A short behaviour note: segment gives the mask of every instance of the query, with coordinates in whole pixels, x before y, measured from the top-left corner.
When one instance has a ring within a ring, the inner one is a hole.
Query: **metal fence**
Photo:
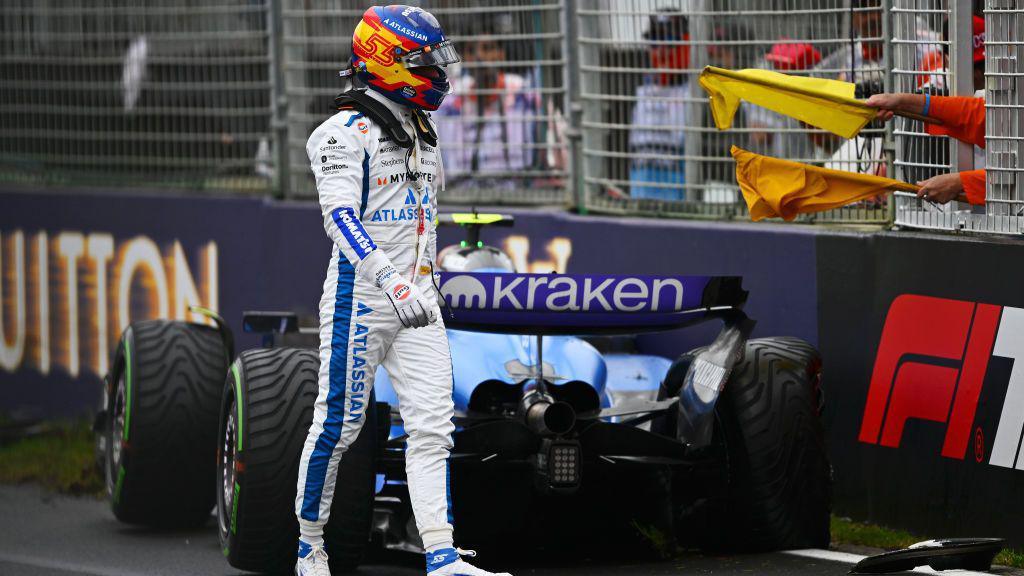
[[[945,96],[954,93],[949,50],[951,43],[949,39],[949,22],[951,13],[948,0],[894,0],[890,11],[892,26],[891,53],[892,61],[891,78],[893,92],[926,93]],[[893,134],[895,146],[894,166],[895,178],[907,182],[918,182],[955,169],[956,165],[953,156],[957,151],[955,143],[947,137],[928,135],[922,122],[898,117],[893,120]],[[913,193],[895,192],[894,196],[895,220],[897,224],[919,228],[952,229],[958,207],[955,202],[942,206],[918,200]]]
[[[416,3],[439,18],[463,57],[463,62],[449,68],[454,91],[433,116],[438,125],[447,183],[447,202],[565,203],[568,177],[567,122],[562,111],[566,110],[565,7],[560,0],[435,0]],[[367,3],[348,0],[283,0],[284,89],[288,104],[287,126],[288,136],[287,183],[292,196],[313,196],[315,192],[305,151],[306,137],[329,113],[335,97],[343,88],[337,72],[350,57],[348,40]]]
[[[450,203],[571,204],[583,210],[715,218],[746,218],[746,210],[735,183],[729,147],[734,144],[754,152],[851,171],[891,175],[910,182],[974,164],[972,148],[924,134],[921,124],[900,119],[888,128],[874,123],[850,142],[744,103],[730,131],[716,131],[696,75],[706,65],[762,68],[855,82],[858,98],[883,91],[971,94],[971,4],[944,0],[425,0],[414,3],[438,15],[465,58],[451,70],[455,91],[434,116],[441,132]],[[0,179],[50,184],[106,184],[244,192],[307,198],[315,194],[304,147],[309,132],[332,112],[333,98],[346,87],[337,72],[348,62],[351,32],[367,4],[354,0],[8,0],[0,4]],[[1016,233],[1024,196],[1021,186],[1023,0],[987,0],[988,207],[933,206],[906,195],[875,199],[815,216],[809,220]]]
[[[0,179],[49,184],[130,184],[139,186],[267,192],[270,188],[269,101],[267,3],[253,0],[179,1],[149,0],[74,0],[68,1],[6,0],[0,4],[0,166]]]
[[[858,172],[883,173],[887,164],[883,151],[884,126],[872,124],[856,140],[846,141],[750,104],[743,104],[731,130],[722,133],[713,126],[705,93],[696,78],[706,64],[732,69],[763,68],[794,74],[842,79],[856,83],[860,98],[885,89],[884,19],[882,1],[814,0],[691,0],[688,6],[640,0],[606,0],[582,3],[578,8],[584,168],[586,206],[594,210],[625,212],[651,212],[710,217],[746,216],[746,208],[733,177],[732,144],[762,154]],[[888,203],[881,198],[814,216],[819,221],[888,222]]]
[[[986,211],[984,219],[976,219],[975,229],[994,232],[1019,234],[1023,232],[1022,217],[1024,213],[1024,0],[987,0],[985,8],[986,32],[986,158]]]

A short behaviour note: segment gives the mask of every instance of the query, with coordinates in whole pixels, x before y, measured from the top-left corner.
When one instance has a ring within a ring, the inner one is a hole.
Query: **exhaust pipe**
[[[524,396],[520,404],[520,412],[527,426],[537,434],[545,436],[567,434],[574,427],[576,420],[576,414],[571,405],[565,402],[556,401],[546,394],[535,390]]]

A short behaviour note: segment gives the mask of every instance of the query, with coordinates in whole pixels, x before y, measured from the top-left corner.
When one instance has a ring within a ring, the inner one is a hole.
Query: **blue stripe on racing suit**
[[[366,231],[352,208],[347,206],[336,209],[332,212],[332,218],[360,260],[364,259],[377,247]]]
[[[329,368],[329,391],[327,397],[327,414],[323,427],[307,465],[306,482],[301,513],[302,519],[309,521],[318,521],[320,503],[329,462],[340,438],[344,420],[347,366],[355,273],[355,269],[343,254],[338,255],[338,277],[333,317],[331,354]]]
[[[446,474],[446,487],[447,509],[447,520],[449,524],[454,524],[454,518],[452,510],[451,481],[450,466],[450,457],[445,460]]]

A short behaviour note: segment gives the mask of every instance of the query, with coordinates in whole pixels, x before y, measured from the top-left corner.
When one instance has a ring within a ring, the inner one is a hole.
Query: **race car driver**
[[[300,533],[296,574],[302,576],[330,576],[323,535],[334,495],[338,465],[344,465],[344,450],[354,442],[364,422],[376,368],[382,364],[393,381],[408,438],[406,456],[409,493],[430,576],[493,576],[464,562],[459,556],[472,554],[454,548],[450,498],[448,461],[453,430],[452,370],[447,337],[437,304],[432,271],[436,248],[434,221],[442,173],[433,124],[424,111],[436,110],[450,89],[443,66],[460,60],[433,15],[418,8],[400,5],[368,8],[354,32],[350,73],[369,90],[341,95],[338,102],[350,103],[314,130],[307,143],[307,151],[316,180],[325,228],[334,245],[320,305],[319,391],[313,419],[301,457],[296,502]]]

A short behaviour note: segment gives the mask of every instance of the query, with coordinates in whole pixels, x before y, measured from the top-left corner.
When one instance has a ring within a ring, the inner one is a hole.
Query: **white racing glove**
[[[399,274],[383,251],[375,249],[361,262],[359,269],[360,276],[376,285],[390,301],[404,327],[418,328],[427,326],[435,321],[437,316],[436,305],[429,300],[415,284],[406,280]]]

